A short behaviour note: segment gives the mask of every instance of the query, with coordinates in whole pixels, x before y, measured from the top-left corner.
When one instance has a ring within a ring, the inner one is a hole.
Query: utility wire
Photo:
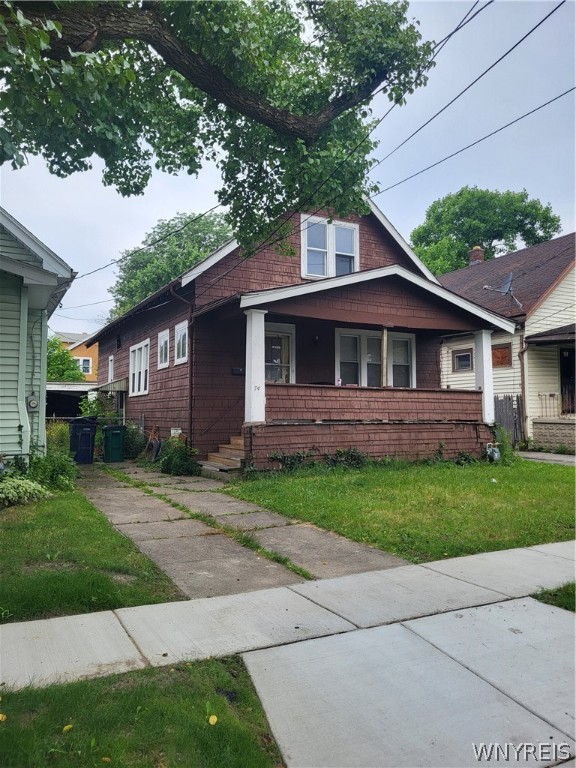
[[[204,216],[218,208],[221,204],[217,204],[185,224],[185,225],[148,244],[125,255],[91,271],[78,275],[75,280],[94,274],[116,264],[120,263],[123,259],[145,250],[173,236]],[[346,156],[308,197],[297,205],[298,209],[302,208],[326,184],[353,153],[367,140],[369,136],[388,115],[396,104],[394,104],[376,123],[361,141],[348,152]],[[486,8],[495,1],[490,0],[470,17],[470,15],[480,0],[476,1],[453,30],[435,46],[433,55],[428,63],[431,63],[451,38],[455,34]],[[266,242],[275,236],[282,227],[278,227],[271,232],[253,255],[261,251],[267,244],[273,245],[284,238],[279,238],[268,243]],[[241,263],[246,257],[242,257],[235,266]],[[413,82],[421,75],[422,69],[417,75]],[[225,272],[221,277],[229,273]],[[374,95],[380,91],[376,91]]]
[[[332,171],[305,199],[293,207],[298,211],[302,209],[326,184],[353,153],[358,150],[371,134],[383,121],[397,104],[394,103],[359,142],[347,153],[345,157]],[[432,62],[451,38],[455,34],[480,13],[495,1],[490,0],[472,16],[468,18],[480,0],[476,1],[453,30],[435,46],[433,55],[428,63]],[[284,235],[274,238],[283,227],[284,222],[271,231],[251,255],[251,258],[261,252],[264,248],[273,246],[284,239]],[[203,291],[196,294],[197,298],[206,293],[216,282],[225,277],[245,260],[246,256],[241,256],[235,264],[212,280]],[[412,82],[412,86],[416,82],[423,70],[420,70]],[[306,221],[322,209],[318,208],[307,217]],[[322,208],[330,204],[334,199],[325,202]],[[409,89],[403,93],[404,97]],[[372,96],[379,92],[377,90]]]
[[[575,90],[576,86],[573,87],[515,119],[475,141],[460,149],[448,155],[440,160],[381,190],[370,198],[370,200],[422,174],[431,169],[473,147],[491,137],[551,104]]]
[[[129,252],[117,259],[113,260],[108,263],[89,272],[84,273],[76,277],[75,280],[78,280],[82,278],[93,274],[115,264],[119,263],[124,259],[141,252],[168,239],[174,235],[182,231],[189,226],[221,206],[220,202],[189,221],[181,227],[174,230],[161,237],[156,240],[137,249]]]
[[[469,84],[445,105],[405,139],[386,155],[382,158],[371,168],[370,173],[379,165],[393,155],[396,151],[402,147],[453,104],[462,96],[517,48],[523,42],[532,34],[553,14],[558,11],[561,6],[565,4],[566,0],[562,0],[559,4],[534,26],[519,40]]]

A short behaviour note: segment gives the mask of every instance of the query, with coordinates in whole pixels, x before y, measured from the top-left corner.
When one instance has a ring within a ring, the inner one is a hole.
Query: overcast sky
[[[176,177],[156,172],[144,196],[126,199],[101,184],[101,169],[96,161],[92,171],[62,180],[49,175],[41,158],[31,158],[28,167],[15,172],[4,166],[0,171],[2,206],[81,274],[116,259],[123,250],[137,246],[159,219],[167,219],[179,212],[202,212],[217,202],[214,193],[220,179],[214,168],[207,167],[197,179],[184,174]],[[563,234],[574,231],[575,110],[573,93],[445,163],[377,197],[374,201],[408,241],[411,231],[424,220],[426,210],[433,201],[466,185],[499,190],[526,191],[550,206],[561,217]],[[451,107],[375,170],[373,176],[385,188],[485,135],[574,86],[574,51],[575,1],[569,0],[523,43]],[[427,86],[410,96],[406,106],[394,109],[374,132],[380,142],[374,157],[384,157],[522,37],[559,3],[521,0],[497,0],[448,42],[438,57]],[[83,279],[77,279],[49,323],[54,331],[94,332],[113,303],[91,304],[111,299],[108,290],[116,279],[113,266]],[[420,21],[424,39],[440,40],[457,25],[474,0],[420,0],[410,4],[410,15]],[[374,117],[382,116],[390,104],[381,96],[373,100]]]

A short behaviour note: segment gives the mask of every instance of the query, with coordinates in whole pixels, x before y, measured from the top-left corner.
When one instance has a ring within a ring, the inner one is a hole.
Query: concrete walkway
[[[565,465],[572,466],[576,466],[576,456],[572,455],[550,453],[544,452],[537,452],[524,451],[516,453],[519,456],[527,460],[539,462]]]
[[[554,588],[574,578],[575,541],[477,555],[239,594],[0,626],[0,682],[11,689],[55,683],[242,652],[288,768],[458,768],[507,762],[516,765],[553,766],[574,756],[574,617],[569,612],[542,604],[526,596],[541,587]]]
[[[187,596],[193,598],[212,597],[288,585],[307,581],[283,565],[268,559],[241,545],[221,529],[247,533],[264,548],[286,557],[316,578],[336,577],[360,572],[406,566],[406,561],[364,544],[358,543],[308,524],[301,523],[252,504],[218,493],[224,484],[215,480],[196,477],[172,477],[139,469],[132,464],[114,465],[133,478],[147,483],[152,491],[178,504],[179,508],[136,487],[125,484],[104,473],[97,465],[83,468],[79,486],[90,501],[107,516],[112,524],[158,565]],[[192,513],[206,515],[222,528],[218,529],[192,518],[182,507]]]

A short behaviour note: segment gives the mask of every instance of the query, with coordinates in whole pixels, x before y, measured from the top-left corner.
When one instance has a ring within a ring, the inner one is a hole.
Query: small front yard
[[[13,693],[3,691],[0,703],[0,747],[3,768],[24,767],[44,768],[50,766],[92,768],[108,765],[126,768],[166,768],[174,766],[213,768],[278,768],[282,762],[258,698],[240,657],[181,664],[40,689],[29,689]]]
[[[59,492],[48,500],[27,505],[10,507],[0,510],[0,535],[2,543],[2,557],[0,561],[0,621],[20,621],[170,601],[185,598],[168,577],[161,571],[125,537],[118,533],[100,512],[79,492]]]
[[[290,473],[261,474],[227,487],[226,491],[235,497],[255,503],[291,517],[310,522],[359,542],[367,543],[416,563],[483,552],[572,539],[574,535],[574,469],[568,466],[550,465],[519,460],[511,466],[496,465],[483,462],[460,466],[449,463],[417,464],[393,463],[386,465],[370,464],[360,469],[307,468]]]

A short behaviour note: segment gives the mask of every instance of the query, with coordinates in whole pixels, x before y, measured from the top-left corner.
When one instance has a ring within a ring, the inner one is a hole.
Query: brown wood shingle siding
[[[140,313],[100,340],[100,348],[99,385],[106,383],[108,372],[108,357],[114,355],[114,380],[129,378],[129,365],[130,347],[150,338],[149,380],[148,395],[126,396],[126,417],[131,420],[140,420],[144,415],[145,429],[148,430],[158,424],[162,438],[169,437],[171,427],[181,428],[185,434],[188,430],[188,367],[187,363],[175,365],[174,326],[188,318],[186,306],[180,301],[170,299],[166,305]],[[158,334],[168,328],[170,332],[169,359],[169,368],[158,369]],[[117,348],[117,338],[122,346]]]
[[[269,454],[280,451],[289,455],[313,446],[315,450],[314,456],[320,460],[327,452],[332,454],[338,449],[355,448],[373,458],[389,457],[412,460],[432,457],[442,445],[443,454],[448,460],[463,452],[478,457],[483,453],[486,443],[492,439],[490,430],[485,424],[447,423],[420,423],[376,424],[311,424],[279,425],[271,424],[247,426],[243,428],[246,452],[255,469],[269,469],[276,465],[269,461]]]
[[[243,259],[238,250],[225,257],[218,263],[197,278],[197,307],[201,307],[219,299],[241,293],[285,285],[289,285],[306,282],[301,275],[301,249],[299,223],[299,215],[296,219],[296,230],[289,239],[295,255],[281,255],[272,247],[264,248],[249,259]],[[417,271],[413,263],[393,240],[389,234],[383,230],[372,215],[364,218],[352,215],[348,220],[359,224],[359,238],[360,270],[366,270],[395,264],[399,264],[413,271]]]
[[[416,286],[408,286],[401,278],[392,277],[292,298],[267,304],[263,301],[261,307],[278,315],[289,315],[330,320],[339,323],[395,328],[399,330],[432,329],[445,331],[477,330],[477,322],[463,311],[456,308],[452,309],[440,300]]]
[[[475,391],[428,389],[408,389],[352,387],[326,387],[310,385],[268,384],[266,388],[266,421],[325,420],[355,420],[456,421],[480,422],[482,418],[482,407],[481,394]]]

